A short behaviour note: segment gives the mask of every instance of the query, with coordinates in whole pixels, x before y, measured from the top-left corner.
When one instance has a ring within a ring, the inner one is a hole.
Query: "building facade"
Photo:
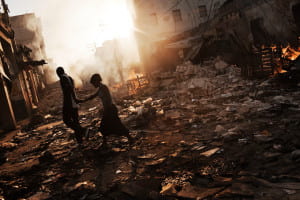
[[[7,130],[14,129],[16,126],[16,121],[13,107],[10,94],[12,86],[11,81],[17,75],[18,71],[16,61],[14,55],[15,54],[14,35],[13,31],[9,23],[8,10],[6,5],[4,1],[1,1],[3,9],[0,14],[0,53],[1,57],[0,68],[0,111],[1,109],[0,118],[0,129]]]
[[[217,0],[213,1],[209,0],[166,0],[162,1],[158,0],[136,0],[134,1],[136,16],[136,24],[138,28],[146,33],[155,40],[159,37],[160,39],[169,37],[175,34],[186,31],[199,26],[199,24],[203,23],[212,18],[217,11],[220,6],[226,1],[224,0]]]
[[[4,0],[2,0],[2,9],[0,15],[0,112],[0,132],[16,129],[17,122],[31,116],[32,111],[37,105],[39,99],[38,92],[39,85],[41,84],[39,73],[36,67],[42,65],[46,62],[44,60],[36,61],[31,55],[32,50],[21,44],[17,44],[15,38],[15,33],[11,25],[8,13],[8,7]]]
[[[156,45],[162,41],[167,40],[172,37],[181,33],[195,29],[210,19],[214,17],[220,7],[226,0],[217,0],[213,1],[209,0],[166,0],[162,1],[158,0],[135,0],[134,3],[136,19],[135,24],[137,29],[136,34],[137,40],[139,47],[140,55],[146,71],[151,71],[156,66],[162,63],[161,59],[156,59],[163,54],[165,58],[170,57],[174,57],[174,55],[178,54],[178,49],[170,49],[167,51],[161,52],[156,48],[161,48],[160,45]],[[162,64],[164,65],[171,65],[177,62],[178,56],[175,60],[171,58]]]
[[[31,53],[32,59],[38,60],[45,59],[46,57],[45,44],[42,31],[42,26],[40,18],[36,17],[34,13],[26,13],[28,14],[19,15],[10,17],[10,21],[13,31],[14,29],[15,35],[15,39],[17,44],[23,45],[31,49],[32,51]]]
[[[25,84],[28,91],[29,100],[32,108],[36,107],[39,101],[39,94],[44,87],[45,81],[43,66],[39,65],[34,65],[39,63],[32,62],[32,61],[46,59],[45,43],[42,32],[42,27],[40,19],[36,17],[34,13],[29,13],[27,14],[19,15],[10,17],[10,23],[15,33],[15,40],[18,45],[17,46],[19,55],[18,56],[19,62],[22,63],[24,79]]]

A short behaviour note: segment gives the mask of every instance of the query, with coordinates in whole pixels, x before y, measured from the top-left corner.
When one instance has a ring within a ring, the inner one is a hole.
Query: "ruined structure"
[[[211,0],[188,0],[184,1],[180,0],[176,1],[153,1],[138,0],[134,1],[136,16],[136,24],[137,30],[136,34],[140,50],[140,54],[146,69],[149,71],[155,66],[172,66],[180,60],[180,56],[178,56],[178,49],[182,50],[188,46],[187,41],[171,45],[167,45],[165,41],[181,33],[195,30],[199,25],[204,23],[213,17],[217,12],[219,8],[225,0],[209,1]],[[163,50],[163,48],[167,48],[167,50]],[[173,58],[177,56],[177,60]],[[180,51],[181,55],[184,52]]]
[[[29,13],[27,14],[19,15],[10,17],[10,19],[11,25],[15,33],[15,39],[18,44],[26,46],[32,50],[32,58],[38,60],[46,58],[45,44],[42,32],[42,26],[40,18],[36,17],[34,13]]]
[[[2,5],[5,11],[1,12],[0,25],[1,56],[0,77],[0,103],[1,101],[0,108],[1,112],[0,117],[0,125],[1,129],[12,129],[16,127],[16,121],[10,94],[12,85],[11,80],[12,78],[17,76],[18,68],[17,70],[16,61],[14,55],[15,51],[14,40],[13,41],[14,34],[9,23],[8,10],[6,5],[4,1],[2,1]]]
[[[300,1],[265,0],[247,1],[232,0],[226,2],[219,10],[218,14],[211,20],[208,28],[204,31],[199,30],[198,34],[203,34],[202,41],[198,43],[198,48],[195,52],[194,61],[198,62],[211,56],[222,55],[226,61],[239,65],[242,69],[243,76],[271,75],[275,73],[278,67],[281,68],[280,64],[276,63],[276,60],[282,60],[282,49],[290,44],[297,49],[299,45],[298,43],[299,29],[297,25],[299,18],[299,12],[296,11]]]
[[[2,6],[3,10],[1,14],[0,24],[1,58],[1,64],[0,71],[1,75],[0,88],[1,101],[0,125],[0,130],[10,130],[16,128],[16,122],[30,116],[32,111],[37,105],[39,99],[37,90],[41,84],[40,78],[37,72],[32,68],[46,63],[43,60],[39,61],[32,59],[30,55],[31,49],[21,45],[18,45],[15,40],[15,35],[9,19],[8,8],[4,0],[2,0]]]
[[[164,32],[164,34],[153,34],[150,30],[155,30],[162,33],[161,27],[171,30],[164,20],[164,15],[171,15],[171,11],[181,10],[180,5],[187,4],[188,1],[178,1],[170,10],[167,3],[156,4],[167,10],[166,14],[162,14],[158,15],[162,20],[155,23],[151,23],[141,16],[149,15],[149,10],[155,9],[151,3],[146,4],[136,0],[136,12],[139,19],[136,23],[139,29],[138,35],[141,55],[148,68],[167,69],[178,64],[183,61],[191,61],[195,63],[199,63],[216,56],[221,56],[229,63],[236,64],[242,68],[242,73],[244,76],[271,75],[276,73],[289,64],[282,60],[282,50],[290,44],[293,50],[297,51],[299,36],[299,1],[267,0],[244,1],[240,0],[229,0],[220,2],[215,6],[207,4],[207,20],[203,20],[200,15],[196,24],[183,13],[181,18],[183,25],[179,28],[174,29],[173,34]],[[189,13],[194,13],[193,11],[197,9],[197,5],[190,3]],[[173,15],[173,26],[178,23],[177,15]],[[160,38],[160,42],[156,40],[152,38]],[[191,25],[192,21],[195,25]]]
[[[46,58],[45,46],[44,39],[42,33],[42,27],[40,19],[36,17],[34,13],[30,13],[26,14],[15,16],[10,17],[10,22],[13,29],[15,33],[15,39],[18,46],[18,57],[20,65],[25,69],[28,79],[28,83],[30,90],[30,101],[34,106],[38,104],[39,98],[39,92],[43,89],[45,82],[44,72],[43,68],[40,64],[46,64],[41,60]],[[35,62],[34,60],[40,60],[39,62]]]

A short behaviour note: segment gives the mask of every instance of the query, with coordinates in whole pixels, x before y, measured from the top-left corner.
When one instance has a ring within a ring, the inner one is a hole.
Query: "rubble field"
[[[78,147],[73,137],[72,131],[63,124],[61,114],[61,94],[59,83],[48,87],[38,111],[28,125],[1,138],[0,151],[0,193],[1,199],[22,199],[35,200],[46,199],[83,200],[114,199],[118,200],[129,199],[227,199],[296,200],[300,199],[300,96],[299,85],[290,84],[277,76],[261,80],[245,80],[240,77],[240,69],[233,65],[229,65],[221,60],[215,59],[196,66],[188,62],[176,67],[176,71],[157,74],[153,80],[136,95],[115,100],[121,119],[131,131],[131,135],[136,139],[130,147],[126,138],[114,136],[108,137],[108,147],[103,149],[101,135],[97,130],[101,117],[101,104],[97,99],[84,104],[80,108],[81,123],[91,129],[89,141],[84,140],[83,147]],[[92,87],[79,90],[77,95],[82,97],[92,92]]]

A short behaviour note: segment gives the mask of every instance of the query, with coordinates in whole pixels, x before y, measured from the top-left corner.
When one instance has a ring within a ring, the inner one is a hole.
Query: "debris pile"
[[[139,94],[118,100],[117,104],[121,118],[131,130],[131,134],[136,140],[130,147],[126,138],[113,136],[108,138],[108,149],[101,148],[102,140],[97,128],[100,122],[101,107],[94,107],[100,104],[93,101],[82,105],[80,113],[81,123],[91,129],[90,141],[84,141],[84,147],[78,147],[72,137],[71,130],[66,128],[59,113],[59,104],[49,107],[57,111],[42,115],[45,119],[30,129],[24,130],[1,140],[1,155],[0,196],[6,199],[28,198],[33,199],[206,199],[299,199],[300,191],[300,159],[299,148],[300,140],[298,136],[300,125],[300,93],[297,88],[286,88],[281,86],[277,78],[258,80],[245,80],[240,77],[240,68],[227,64],[219,58],[204,62],[200,65],[194,65],[188,62],[178,66],[174,71],[154,75],[148,86]],[[79,95],[84,96],[91,92],[90,91],[79,91]]]

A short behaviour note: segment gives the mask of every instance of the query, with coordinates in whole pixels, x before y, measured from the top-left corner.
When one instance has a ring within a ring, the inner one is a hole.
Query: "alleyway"
[[[0,195],[4,199],[71,199],[89,200],[104,199],[246,199],[258,199],[265,200],[284,199],[295,200],[300,199],[300,140],[299,136],[300,124],[300,88],[283,75],[261,80],[245,80],[240,77],[240,69],[217,60],[206,61],[202,66],[186,63],[177,67],[176,72],[162,73],[147,86],[133,96],[115,100],[122,120],[130,129],[136,143],[129,147],[127,138],[109,137],[108,148],[102,148],[102,139],[96,127],[99,125],[101,112],[100,103],[95,100],[82,105],[80,109],[81,124],[91,127],[90,141],[84,141],[84,146],[80,149],[72,137],[72,132],[63,123],[61,117],[61,91],[58,82],[47,87],[39,108],[29,124],[1,138]],[[77,92],[82,97],[93,91],[87,86]]]

